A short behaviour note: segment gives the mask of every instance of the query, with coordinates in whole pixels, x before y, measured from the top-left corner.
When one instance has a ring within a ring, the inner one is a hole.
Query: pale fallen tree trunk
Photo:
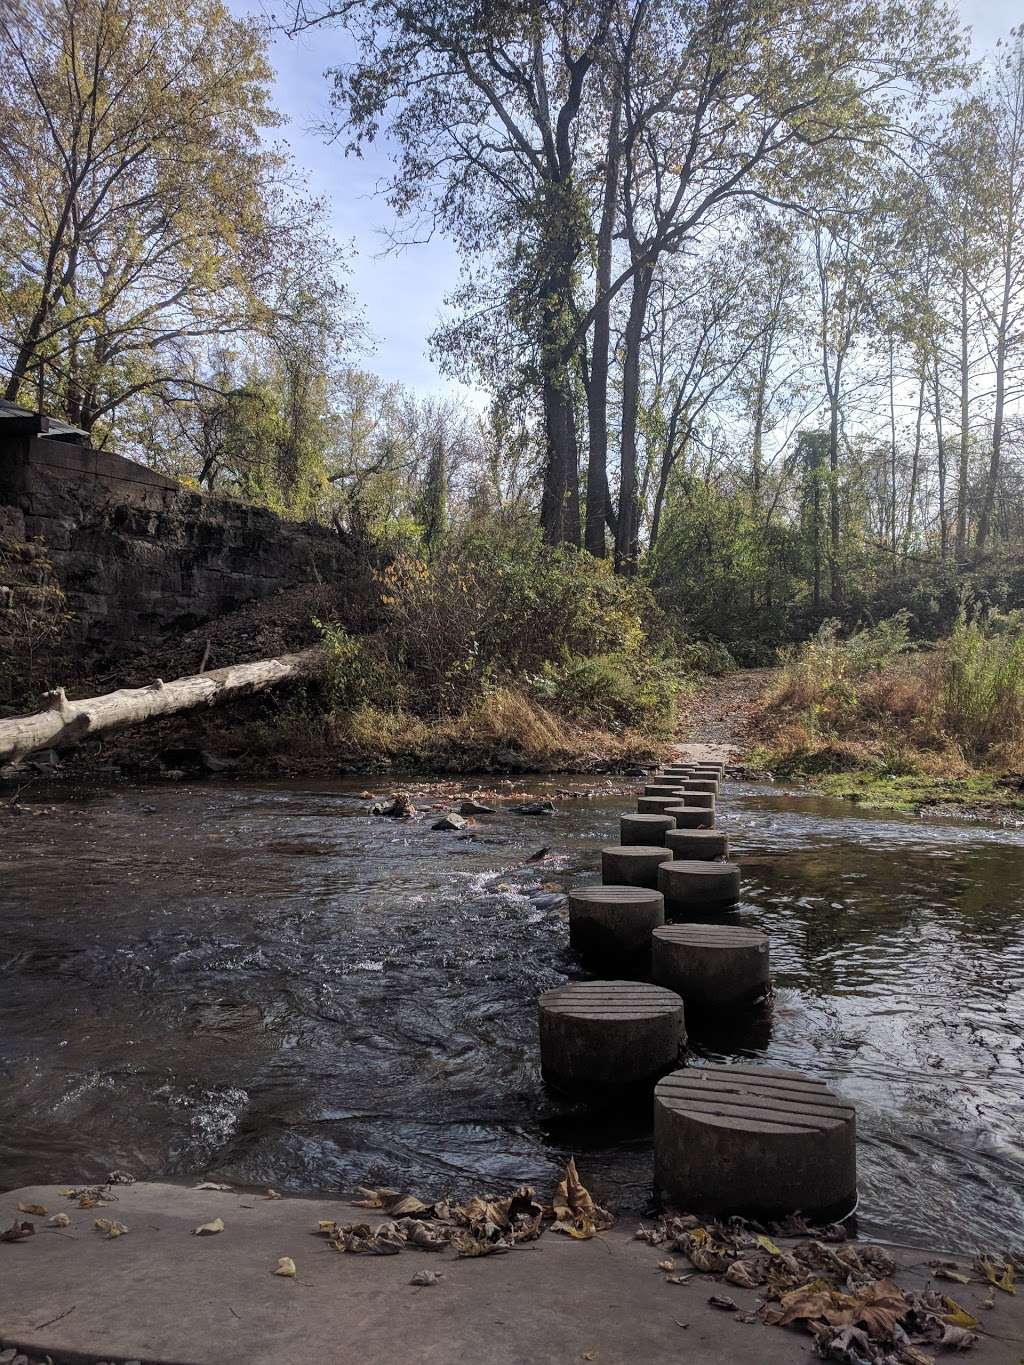
[[[134,725],[150,719],[192,709],[201,705],[213,706],[241,696],[258,693],[281,684],[315,676],[324,670],[326,660],[322,647],[316,646],[301,652],[217,669],[165,683],[160,679],[146,687],[119,690],[96,697],[69,702],[63,688],[47,695],[47,708],[32,715],[0,719],[0,760],[15,760],[31,752],[81,740],[88,735]]]

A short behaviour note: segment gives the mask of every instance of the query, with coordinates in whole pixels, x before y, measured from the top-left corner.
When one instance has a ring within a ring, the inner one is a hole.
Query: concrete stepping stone
[[[685,792],[709,792],[717,796],[719,789],[719,782],[713,778],[695,777],[688,777],[680,780],[679,784]]]
[[[694,860],[686,859],[661,864],[658,869],[657,886],[664,896],[667,911],[723,908],[736,904],[740,894],[740,869],[731,862]]]
[[[680,804],[670,806],[665,809],[664,814],[674,820],[677,829],[711,829],[714,824],[715,814],[713,810],[699,805],[692,805],[684,801]]]
[[[673,815],[665,814],[638,814],[626,814],[620,818],[620,840],[622,845],[640,845],[652,846],[656,844],[664,844],[665,834],[677,828],[677,822]]]
[[[699,1009],[709,1009],[749,1002],[764,994],[770,983],[768,934],[746,926],[695,923],[654,927],[651,945],[651,975],[655,982],[679,993],[688,1007],[692,1005]]]
[[[715,793],[684,789],[682,795],[684,804],[692,806],[699,806],[713,811],[715,809],[716,799]]]
[[[570,942],[588,963],[613,965],[617,971],[643,969],[649,965],[651,934],[654,929],[664,925],[664,898],[659,891],[631,885],[602,885],[573,889],[568,894]]]
[[[659,891],[658,872],[660,865],[672,859],[672,853],[660,845],[621,845],[604,847],[601,851],[602,881],[603,885],[643,887]]]
[[[669,795],[659,796],[643,796],[637,799],[637,813],[656,814],[664,814],[666,809],[671,806],[677,806],[683,803],[684,793],[677,791]]]
[[[664,843],[676,860],[712,861],[718,858],[727,858],[729,851],[729,837],[726,832],[703,827],[682,827],[666,832]],[[679,808],[671,808],[678,825],[679,817],[678,812]]]
[[[856,1198],[855,1112],[822,1083],[793,1072],[737,1065],[686,1067],[663,1078],[656,1086],[654,1108],[655,1179],[657,1187],[679,1211],[721,1214],[740,1213],[772,1218],[798,1211],[807,1216],[834,1218],[850,1210]]]
[[[596,1093],[634,1089],[650,1084],[677,1063],[679,1052],[686,1039],[683,1001],[674,992],[646,983],[617,980],[573,983],[541,994],[538,1004],[542,1071],[546,1081],[573,1092]]]
[[[682,782],[677,782],[668,781],[644,785],[643,796],[676,795],[682,794]]]

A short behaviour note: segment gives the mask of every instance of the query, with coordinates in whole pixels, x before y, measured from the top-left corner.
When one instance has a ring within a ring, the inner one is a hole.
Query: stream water
[[[617,817],[633,800],[616,794],[559,802],[552,816],[500,813],[480,818],[469,837],[371,816],[356,787],[305,782],[237,785],[197,784],[48,794],[49,810],[5,820],[0,847],[0,1185],[96,1179],[119,1167],[141,1177],[202,1175],[283,1190],[348,1190],[357,1183],[398,1185],[428,1196],[531,1182],[546,1192],[571,1151],[591,1189],[619,1211],[642,1212],[650,1202],[651,1138],[646,1114],[592,1119],[545,1090],[538,1071],[536,994],[583,972],[568,945],[563,888],[598,877],[599,845],[618,841]],[[1024,830],[866,813],[848,804],[731,782],[719,800],[745,880],[741,919],[770,931],[776,992],[771,1012],[719,1036],[690,1036],[697,1060],[745,1059],[804,1070],[829,1082],[858,1106],[862,1232],[948,1249],[1024,1244]],[[529,784],[534,796],[580,781]]]

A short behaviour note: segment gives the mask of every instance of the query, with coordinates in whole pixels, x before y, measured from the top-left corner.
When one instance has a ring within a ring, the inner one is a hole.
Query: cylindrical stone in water
[[[740,894],[740,872],[737,865],[727,862],[692,860],[674,860],[658,867],[657,886],[665,898],[667,910],[687,910],[729,906],[736,903]]]
[[[662,782],[645,785],[643,792],[643,796],[679,795],[682,790],[682,782]]]
[[[658,866],[672,858],[672,854],[663,846],[647,845],[621,845],[605,847],[601,850],[602,872],[602,882],[606,885],[622,885],[643,887],[658,890]]]
[[[706,778],[688,777],[681,780],[678,785],[686,792],[709,792],[717,796],[720,784],[713,778]]]
[[[677,1063],[679,1052],[686,1039],[682,999],[672,992],[646,983],[623,981],[597,981],[575,983],[543,993],[538,1001],[542,1073],[547,1081],[575,1092],[596,1093],[628,1089],[649,1084]]]
[[[683,803],[667,807],[664,814],[674,819],[676,827],[680,829],[696,829],[707,830],[712,828],[714,824],[714,811],[705,807]]]
[[[657,1187],[678,1209],[718,1215],[740,1213],[766,1218],[799,1211],[806,1216],[833,1217],[848,1212],[856,1197],[856,1113],[823,1084],[798,1073],[738,1065],[686,1067],[663,1078],[656,1087],[654,1107],[655,1178]]]
[[[684,790],[680,797],[676,797],[676,803],[681,803],[691,806],[698,806],[713,811],[715,808],[716,798],[714,793],[689,790]]]
[[[650,956],[651,932],[664,924],[664,903],[662,895],[655,890],[629,885],[602,885],[575,889],[569,892],[569,941],[587,961],[617,966],[620,971],[626,966],[642,966]]]
[[[678,828],[665,833],[665,847],[671,851],[674,859],[708,861],[729,856],[729,838],[727,832],[702,828]],[[678,824],[678,808],[672,808]]]
[[[637,813],[656,814],[664,814],[667,807],[678,806],[684,803],[684,794],[679,791],[671,795],[663,796],[648,796],[640,797],[637,802]]]
[[[687,924],[655,927],[651,944],[651,975],[655,982],[679,993],[687,1005],[707,1009],[750,1001],[764,994],[769,984],[769,939],[765,933],[745,926],[712,924]]]
[[[663,844],[666,834],[676,828],[676,820],[672,815],[662,814],[623,815],[620,819],[620,840],[622,845],[641,845],[652,846],[656,844]]]

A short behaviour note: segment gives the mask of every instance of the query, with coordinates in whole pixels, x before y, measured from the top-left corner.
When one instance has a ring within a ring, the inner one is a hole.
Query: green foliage
[[[969,624],[960,619],[946,650],[943,673],[943,714],[948,729],[974,757],[981,757],[998,745],[1007,745],[1024,738],[1024,629],[1019,622],[1010,622],[995,633],[986,632],[978,624]]]
[[[569,717],[611,729],[634,728],[659,737],[668,737],[672,729],[680,684],[678,664],[663,658],[645,658],[619,652],[567,659],[559,663],[548,663],[539,678],[534,680],[534,691],[552,703],[557,710]]]
[[[354,638],[336,626],[322,627],[331,659],[331,689],[340,710],[366,703],[403,706],[412,715],[433,720],[461,714],[492,692],[521,687],[565,717],[618,729],[636,727],[651,733],[665,734],[672,723],[679,673],[664,622],[645,583],[616,576],[609,565],[572,550],[544,546],[535,533],[504,533],[491,526],[486,535],[471,533],[457,543],[444,544],[431,561],[400,555],[379,573],[385,620],[380,631],[370,639]]]
[[[327,687],[332,705],[339,710],[348,711],[365,706],[395,710],[401,707],[403,699],[401,682],[380,638],[375,636],[354,636],[338,623],[327,623],[314,619],[313,624],[320,630],[328,660]]]

